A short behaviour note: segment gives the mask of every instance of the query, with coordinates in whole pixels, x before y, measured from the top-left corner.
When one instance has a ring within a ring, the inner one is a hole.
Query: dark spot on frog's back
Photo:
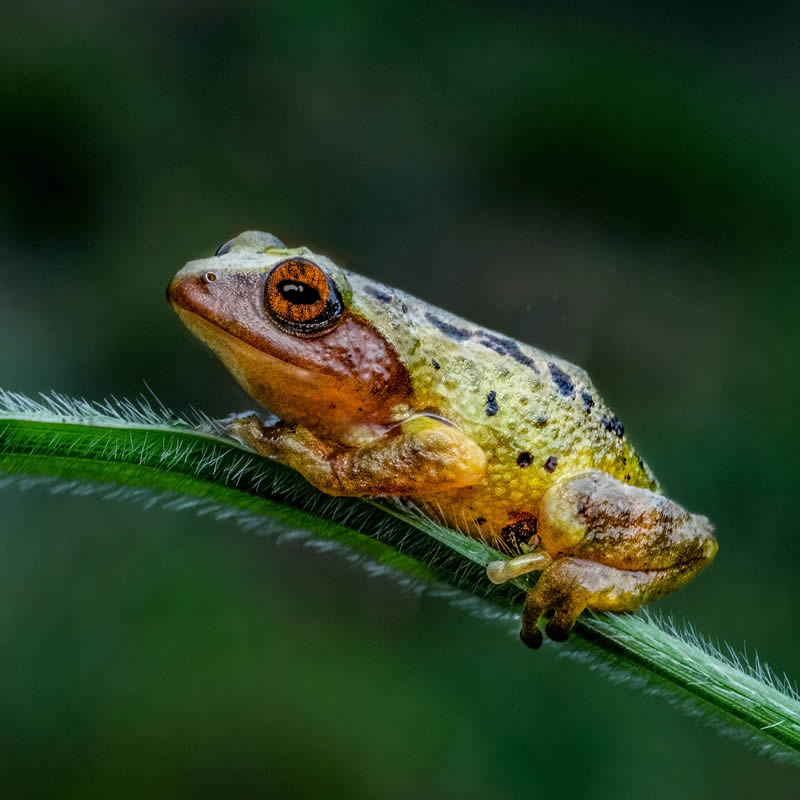
[[[388,292],[376,286],[367,283],[364,287],[364,292],[376,299],[380,302],[386,304],[390,303],[392,299],[392,295]]]
[[[550,371],[552,379],[558,390],[563,396],[571,397],[575,397],[575,389],[574,384],[570,376],[553,362],[549,362],[548,367]]]
[[[531,453],[526,451],[522,451],[524,452],[520,452],[516,460],[517,465],[521,468],[527,468],[531,465],[533,461],[533,457]]]
[[[493,390],[488,393],[487,397],[486,406],[486,416],[495,416],[499,410],[499,406],[496,399],[496,392]]]
[[[624,425],[613,415],[609,417],[603,416],[601,420],[603,427],[608,431],[620,437],[624,436]]]
[[[428,311],[425,314],[426,319],[449,338],[455,341],[464,341],[472,337],[473,333],[467,329],[461,328],[446,321],[441,319],[432,312]]]
[[[482,330],[478,336],[477,341],[482,345],[502,355],[507,355],[522,365],[531,369],[538,374],[539,372],[533,359],[524,353],[521,349],[519,345],[515,340]]]
[[[555,456],[549,456],[544,464],[544,469],[549,473],[553,473],[558,465],[558,458]]]
[[[439,370],[441,367],[439,363],[436,359],[431,359],[431,364],[435,370]]]

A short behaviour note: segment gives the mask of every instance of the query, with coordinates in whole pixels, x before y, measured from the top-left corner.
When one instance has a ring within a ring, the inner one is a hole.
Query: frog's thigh
[[[698,561],[665,569],[646,571],[623,570],[592,561],[568,557],[556,561],[542,573],[533,589],[528,592],[523,609],[520,636],[524,643],[535,648],[541,645],[542,639],[537,624],[542,615],[553,612],[545,630],[551,638],[558,641],[565,641],[578,616],[587,608],[603,611],[633,611],[644,603],[662,595],[691,579],[705,564]]]
[[[253,414],[233,421],[229,428],[232,434],[261,454],[275,459],[297,470],[318,488],[330,494],[360,496],[427,494],[476,484],[483,480],[486,470],[486,458],[482,449],[459,429],[435,417],[419,416],[410,419],[389,435],[361,448],[346,448],[320,439],[306,429],[281,423],[265,427]]]
[[[712,525],[706,517],[690,513],[673,501],[648,489],[631,486],[601,471],[591,470],[564,478],[549,489],[543,497],[540,505],[537,531],[544,549],[551,554],[567,555],[599,562],[622,569],[633,570],[667,569],[679,564],[697,561],[706,563],[714,557],[717,547]]]

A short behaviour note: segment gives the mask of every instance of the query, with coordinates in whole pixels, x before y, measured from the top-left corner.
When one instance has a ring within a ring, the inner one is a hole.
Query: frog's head
[[[386,338],[362,315],[351,309],[352,290],[346,273],[324,256],[317,255],[305,248],[289,249],[270,233],[245,232],[221,246],[213,258],[189,262],[174,277],[166,290],[169,301],[187,327],[216,353],[238,381],[253,398],[288,422],[301,424],[337,441],[350,442],[394,421],[406,413],[412,394],[407,370]]]

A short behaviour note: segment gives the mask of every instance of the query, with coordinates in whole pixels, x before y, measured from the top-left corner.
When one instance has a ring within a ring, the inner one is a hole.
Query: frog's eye
[[[215,257],[224,255],[230,252],[235,239],[232,239],[227,241],[218,247],[215,253]]]
[[[288,331],[302,335],[315,335],[331,327],[338,319],[342,310],[342,301],[336,286],[318,266],[305,259],[292,259],[280,263],[271,270],[267,277],[265,292],[265,304],[268,311],[278,325]]]

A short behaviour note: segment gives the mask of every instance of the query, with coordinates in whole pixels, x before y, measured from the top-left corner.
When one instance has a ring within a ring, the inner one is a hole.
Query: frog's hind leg
[[[544,613],[553,612],[546,630],[552,639],[565,640],[579,614],[586,608],[613,611],[632,611],[649,600],[681,587],[714,558],[718,548],[712,525],[705,517],[689,513],[676,503],[650,490],[628,485],[601,471],[593,470],[567,477],[550,488],[542,498],[539,509],[538,532],[542,547],[555,560],[544,571],[526,599],[523,613],[521,637],[529,646],[538,647],[542,640],[536,624]],[[514,570],[513,558],[507,568]]]

